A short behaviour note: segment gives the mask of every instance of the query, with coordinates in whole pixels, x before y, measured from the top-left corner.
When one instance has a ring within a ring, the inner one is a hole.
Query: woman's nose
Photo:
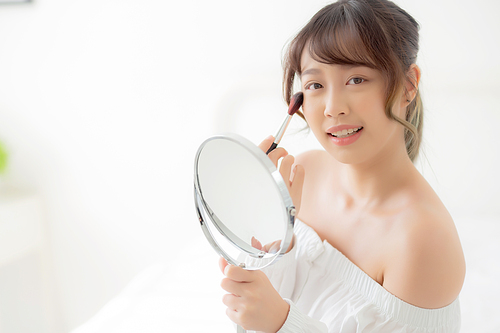
[[[328,118],[332,118],[347,114],[348,113],[348,109],[346,104],[341,101],[340,98],[329,98],[325,105],[324,115]]]
[[[340,110],[337,112],[333,111],[328,108],[325,108],[325,112],[324,113],[327,118],[331,118],[340,116],[346,114],[344,111],[340,111]]]

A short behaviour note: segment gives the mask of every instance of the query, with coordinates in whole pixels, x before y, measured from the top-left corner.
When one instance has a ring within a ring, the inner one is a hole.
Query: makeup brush
[[[289,106],[288,113],[283,123],[275,137],[274,141],[266,153],[268,154],[275,149],[281,140],[283,136],[286,129],[291,121],[292,117],[301,106],[303,102],[303,92],[298,92],[292,96]]]

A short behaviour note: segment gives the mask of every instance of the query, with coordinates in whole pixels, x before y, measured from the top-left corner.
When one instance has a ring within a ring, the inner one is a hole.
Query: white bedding
[[[143,271],[117,296],[113,299],[85,324],[73,331],[72,333],[157,332],[235,332],[235,328],[225,315],[225,308],[221,301],[223,290],[219,287],[222,276],[217,266],[217,255],[202,238],[196,238],[191,244],[187,244],[184,257],[167,263],[160,263]],[[500,311],[496,302],[500,297],[500,218],[455,218],[467,260],[467,274],[465,284],[460,297],[462,313],[462,332],[500,333]]]

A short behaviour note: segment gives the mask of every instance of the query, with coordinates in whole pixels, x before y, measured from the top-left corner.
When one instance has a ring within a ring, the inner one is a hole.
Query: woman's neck
[[[342,168],[342,187],[344,188],[346,197],[346,203],[351,203],[351,206],[366,208],[373,208],[378,207],[388,200],[395,191],[404,187],[409,181],[415,177],[418,172],[408,156],[404,146],[395,148],[387,149],[379,154],[375,159],[358,164],[344,164]]]

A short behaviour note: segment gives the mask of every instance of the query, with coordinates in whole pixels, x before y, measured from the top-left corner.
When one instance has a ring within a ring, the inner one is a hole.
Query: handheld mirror
[[[287,250],[292,239],[295,216],[295,209],[283,178],[272,162],[264,152],[248,140],[236,134],[227,134],[212,137],[203,142],[195,155],[194,190],[196,211],[204,234],[213,248],[231,264],[250,270],[260,269],[271,264],[280,258]],[[273,244],[269,251],[269,244]]]

